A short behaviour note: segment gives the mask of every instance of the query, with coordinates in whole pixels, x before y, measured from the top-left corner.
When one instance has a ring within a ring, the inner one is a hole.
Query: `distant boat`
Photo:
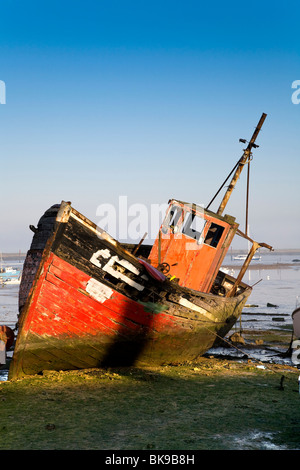
[[[21,270],[16,269],[11,266],[5,266],[3,260],[2,253],[0,256],[0,283],[3,284],[11,283],[16,284],[20,283],[21,277]]]
[[[248,254],[240,254],[235,256],[234,255],[233,260],[245,260],[247,258]],[[252,260],[260,260],[261,258],[262,257],[258,254],[257,254],[253,256]]]
[[[238,260],[243,261],[247,259],[248,254],[250,251],[250,246],[251,248],[250,242],[248,239],[248,253],[244,253],[233,256],[233,260]],[[259,260],[261,259],[261,255],[259,253],[255,253],[252,258],[252,260]],[[249,226],[248,224],[248,228],[247,232],[249,233]]]
[[[0,285],[19,285],[21,282],[21,273],[20,275],[17,279],[16,277],[4,279],[0,278]]]

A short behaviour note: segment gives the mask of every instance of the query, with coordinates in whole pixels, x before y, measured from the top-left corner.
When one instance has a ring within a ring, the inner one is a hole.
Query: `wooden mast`
[[[251,158],[251,151],[254,146],[254,148],[258,147],[255,143],[257,137],[260,131],[265,119],[268,114],[262,113],[262,115],[247,147],[244,151],[243,155],[232,172],[235,170],[235,172],[224,196],[218,209],[217,214],[222,215],[225,208],[242,171],[245,164],[249,163]],[[262,246],[272,250],[274,249],[272,247],[264,243],[259,243],[249,238],[248,233],[247,227],[248,223],[248,214],[246,214],[246,234],[242,234],[239,230],[240,235],[249,240],[252,241],[252,246],[245,261],[235,282],[229,292],[227,292],[226,297],[231,297],[235,295],[237,291],[239,285],[254,255],[258,248]],[[247,205],[246,210],[248,213],[248,192],[249,180],[247,182]],[[247,180],[248,180],[249,176],[249,168],[248,170],[248,175]],[[242,139],[240,140],[245,143],[246,141]]]
[[[257,137],[263,124],[267,114],[263,113],[247,147],[244,151],[244,153],[240,160],[239,160],[237,168],[234,174],[226,192],[222,200],[217,212],[218,215],[222,215],[223,212],[227,204],[233,190],[244,166],[249,161],[251,153],[252,147],[256,148],[258,146],[254,143]]]

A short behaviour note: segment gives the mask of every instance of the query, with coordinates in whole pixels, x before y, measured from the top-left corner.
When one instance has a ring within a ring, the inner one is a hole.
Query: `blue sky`
[[[36,224],[40,216],[49,206],[62,200],[71,200],[74,207],[97,223],[97,207],[107,202],[118,208],[119,196],[128,196],[128,205],[138,203],[146,205],[164,203],[173,198],[206,205],[242,154],[243,147],[238,138],[249,139],[262,113],[268,113],[251,166],[250,209],[249,216],[252,237],[278,248],[300,248],[299,144],[300,126],[300,106],[292,103],[292,82],[300,79],[300,56],[298,4],[294,1],[281,4],[268,1],[241,2],[159,1],[55,1],[47,2],[7,0],[1,7],[0,48],[0,79],[6,83],[6,104],[0,104],[1,215],[0,252],[28,250],[31,239],[29,224]],[[236,216],[243,230],[245,217],[245,177],[244,173],[225,211]],[[218,209],[218,200],[212,209]]]

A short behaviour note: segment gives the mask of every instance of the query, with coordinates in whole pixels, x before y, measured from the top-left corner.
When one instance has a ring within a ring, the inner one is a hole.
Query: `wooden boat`
[[[239,254],[235,256],[234,255],[233,260],[243,261],[247,259],[248,254]],[[261,256],[258,254],[256,255],[254,255],[252,259],[253,261],[256,260],[261,260]]]
[[[13,268],[12,266],[6,266],[4,263],[2,253],[0,253],[0,285],[9,284],[20,284],[21,276],[21,270]]]
[[[220,341],[230,330],[241,314],[244,305],[251,292],[251,287],[242,282],[242,278],[257,248],[261,246],[270,247],[253,241],[248,257],[236,279],[220,270],[222,263],[235,234],[243,235],[233,217],[222,214],[241,169],[248,161],[254,142],[266,115],[264,113],[248,145],[235,168],[235,173],[217,212],[173,199],[169,203],[166,215],[153,246],[122,244],[76,210],[67,202],[52,206],[40,219],[24,264],[19,296],[19,310],[18,333],[8,378],[35,374],[45,370],[63,370],[112,366],[135,366],[181,363],[194,360]]]

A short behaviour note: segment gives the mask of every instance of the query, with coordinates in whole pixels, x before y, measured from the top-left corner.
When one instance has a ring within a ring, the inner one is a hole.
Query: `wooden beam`
[[[227,293],[226,297],[233,297],[236,293],[236,291],[247,269],[255,253],[260,246],[260,244],[254,241],[253,242],[252,246],[244,263],[236,280],[233,286],[229,292]]]

